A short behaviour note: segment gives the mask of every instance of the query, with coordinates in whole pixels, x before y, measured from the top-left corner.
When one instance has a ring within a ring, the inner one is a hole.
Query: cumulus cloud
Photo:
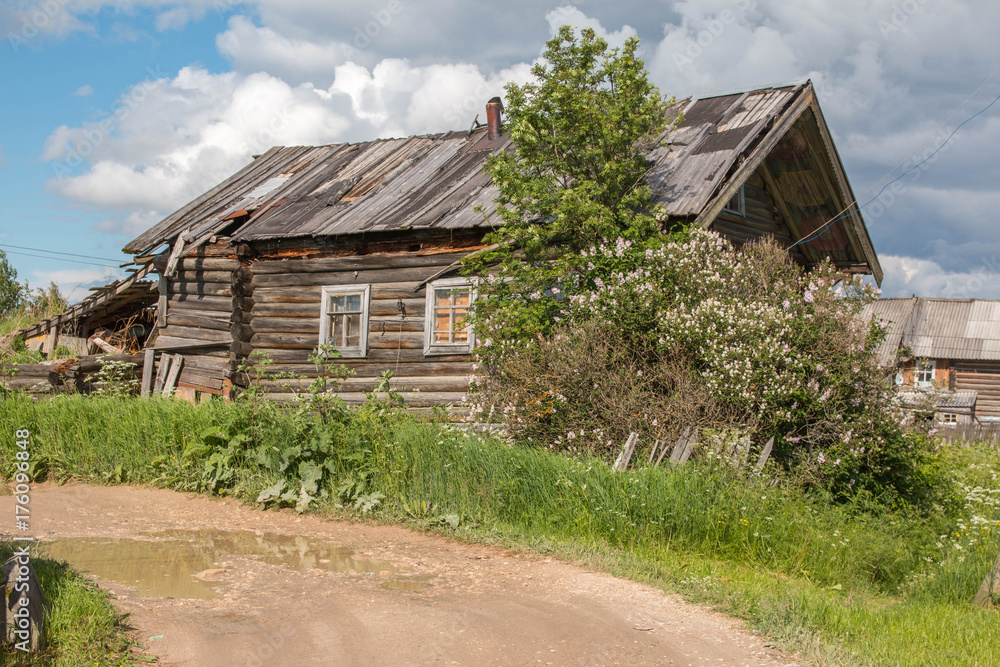
[[[937,128],[995,68],[993,31],[1000,20],[1000,6],[967,0],[938,3],[889,0],[685,0],[671,4],[513,0],[502,6],[478,4],[459,12],[442,0],[386,0],[373,3],[330,3],[317,0],[113,0],[79,0],[45,23],[49,35],[87,28],[87,19],[102,6],[157,11],[157,30],[175,29],[216,10],[229,19],[215,41],[218,50],[231,64],[232,72],[214,73],[193,66],[174,73],[158,73],[127,91],[106,117],[79,126],[56,128],[48,139],[44,154],[60,175],[49,187],[76,202],[112,212],[100,229],[135,232],[228,175],[271,144],[321,143],[465,128],[508,80],[524,81],[546,38],[562,23],[593,28],[615,46],[636,33],[643,39],[642,53],[656,85],[676,96],[811,78],[856,193],[864,193],[900,161],[905,171],[942,142],[941,132],[907,161],[903,159]],[[961,129],[933,161],[910,174],[864,211],[876,247],[896,276],[890,284],[931,287],[928,276],[954,286],[1000,248],[994,232],[999,201],[993,193],[1000,171],[993,148],[1000,139],[999,105]],[[999,77],[946,126],[946,134],[1000,93]],[[26,0],[0,5],[0,27],[15,26],[35,7]],[[914,262],[930,262],[911,275]]]
[[[74,94],[80,97],[84,97],[92,95],[94,91],[92,87],[88,84],[77,89]]]
[[[965,271],[948,271],[932,260],[885,254],[879,257],[885,274],[882,288],[884,297],[904,297],[914,295],[931,297],[1000,299],[1000,264],[995,257],[983,260],[979,265],[970,264]]]
[[[151,79],[134,86],[121,97],[116,108],[102,119],[76,127],[60,126],[49,136],[43,155],[54,171],[48,188],[68,199],[95,209],[116,212],[97,227],[103,231],[136,234],[248,163],[252,156],[276,145],[311,145],[466,128],[488,98],[500,93],[506,81],[527,79],[527,65],[487,75],[470,65],[411,66],[406,60],[388,59],[370,70],[350,63],[336,67],[334,81],[326,90],[307,83],[295,86],[265,72],[243,75],[233,72],[216,75],[198,67],[184,67],[176,76]]]

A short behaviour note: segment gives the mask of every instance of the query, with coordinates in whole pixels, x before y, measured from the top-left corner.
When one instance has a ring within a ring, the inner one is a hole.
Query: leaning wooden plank
[[[678,465],[681,465],[687,462],[691,455],[698,440],[698,433],[697,429],[694,429],[690,437],[686,443],[683,453],[678,461]]]
[[[764,467],[769,457],[773,447],[775,438],[772,436],[767,442],[762,452],[756,465],[756,470],[761,471]]]
[[[661,441],[657,439],[651,448],[647,463],[651,463],[659,450]]]
[[[175,388],[183,362],[183,356],[177,353],[173,358],[172,364],[163,386],[162,393],[165,396],[170,396],[173,392]]]
[[[1000,553],[997,558],[990,571],[982,583],[973,601],[974,605],[986,608],[993,606],[993,595],[1000,596]]]
[[[635,432],[631,432],[621,452],[613,466],[613,470],[618,471],[624,471],[628,466],[631,460],[638,438],[638,434]]]
[[[155,350],[151,349],[147,349],[144,353],[144,357],[141,387],[141,396],[148,397],[152,393],[153,385],[153,369],[155,361]]]
[[[690,433],[691,428],[686,428],[682,435],[678,439],[672,451],[670,458],[670,462],[676,463],[682,454]]]
[[[166,354],[161,354],[159,366],[154,385],[153,391],[156,395],[162,393],[163,387],[173,359],[174,355]]]
[[[736,455],[738,456],[738,460],[733,459],[738,468],[744,468],[749,457],[749,453],[751,445],[751,440],[749,435],[745,435],[740,441],[737,447]]]

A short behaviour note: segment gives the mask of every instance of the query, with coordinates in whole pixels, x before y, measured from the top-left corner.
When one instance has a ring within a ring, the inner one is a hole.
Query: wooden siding
[[[955,373],[955,389],[960,390],[973,390],[977,392],[976,417],[1000,417],[1000,362],[966,361],[954,361],[953,365]]]
[[[241,284],[246,277],[235,251],[226,240],[197,248],[191,255],[180,259],[174,273],[166,278],[166,304],[165,323],[160,329],[154,344],[155,349],[183,354],[184,362],[176,387],[209,394],[222,395],[225,383],[235,372],[237,356],[233,349],[239,333],[234,340],[234,323],[240,324],[249,319],[244,310],[249,308],[247,293]]]
[[[306,380],[271,380],[263,383],[268,395],[279,400],[289,400],[295,392],[303,392],[318,370],[308,362],[308,356],[319,344],[322,287],[345,285],[371,285],[366,358],[338,360],[356,374],[344,383],[340,395],[349,405],[364,401],[363,392],[371,390],[384,370],[393,371],[393,387],[406,389],[401,393],[411,409],[463,403],[473,365],[471,354],[424,356],[424,340],[426,283],[476,248],[438,248],[414,251],[319,257],[304,259],[293,257],[260,257],[249,266],[253,303],[249,312],[252,334],[248,339],[254,351],[263,351],[274,364],[269,371],[304,376]],[[404,306],[405,314],[399,312],[399,303]],[[446,275],[453,278],[458,272],[452,271]]]

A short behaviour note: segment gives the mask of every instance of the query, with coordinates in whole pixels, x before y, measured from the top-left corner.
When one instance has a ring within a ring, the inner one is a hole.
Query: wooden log
[[[979,607],[988,608],[993,606],[993,595],[1000,596],[1000,555],[999,553],[993,566],[986,576],[976,594],[973,601],[974,605]]]
[[[626,441],[620,453],[613,466],[613,470],[620,472],[626,470],[630,463],[639,435],[635,432],[631,432]]]
[[[151,395],[153,386],[153,371],[155,360],[155,350],[151,349],[147,349],[144,353],[143,369],[140,396],[147,397]]]
[[[465,402],[465,394],[460,392],[402,392],[400,395],[407,406],[420,407],[429,407],[437,405],[461,404]],[[346,392],[337,394],[344,401],[349,405],[359,405],[364,403],[367,399],[363,393]],[[286,401],[295,395],[291,392],[272,392],[264,394],[269,398]],[[378,394],[377,397],[381,400],[385,400],[389,397],[385,394]]]
[[[234,258],[200,257],[192,257],[188,256],[181,259],[178,265],[178,269],[183,272],[200,271],[231,271],[239,267],[239,261]]]
[[[355,271],[295,273],[256,274],[253,279],[254,288],[271,287],[287,287],[317,285],[326,286],[391,282],[422,281],[433,276],[441,267],[403,267]]]
[[[289,333],[318,334],[320,326],[319,312],[310,317],[258,317],[254,320],[253,329],[257,334],[270,333]]]
[[[232,341],[218,340],[207,340],[184,338],[178,336],[166,335],[161,335],[159,335],[153,348],[159,351],[166,350],[183,350],[209,348],[228,348]]]
[[[449,265],[469,254],[469,249],[460,251],[431,253],[384,253],[305,259],[259,260],[253,263],[252,267],[255,275],[266,275],[292,273],[321,273],[369,270],[380,268],[427,267],[440,267]]]
[[[228,270],[210,271],[179,271],[172,277],[172,281],[179,283],[183,282],[194,283],[216,283],[231,284],[233,271],[239,268],[237,264],[232,269]]]
[[[179,310],[175,310],[171,312],[170,324],[167,330],[173,332],[178,327],[192,327],[207,331],[229,331],[231,327],[230,317],[230,313],[220,313],[213,316],[199,315],[192,314],[190,311]]]
[[[15,646],[20,645],[31,650],[24,653],[41,650],[47,646],[46,617],[48,609],[41,584],[29,557],[25,558],[17,554],[16,548],[19,544],[15,542],[15,554],[0,567],[0,603],[0,628],[3,633],[0,637],[0,642],[5,641]],[[23,627],[17,620],[22,609],[27,609],[27,627]],[[22,586],[16,584],[27,584]]]
[[[180,371],[183,365],[184,357],[179,354],[173,356],[170,368],[165,379],[162,391],[163,396],[170,396],[176,386]]]
[[[398,391],[441,392],[465,392],[469,389],[467,376],[458,376],[405,376],[393,377],[390,381],[390,386]],[[347,392],[357,392],[370,391],[382,379],[377,376],[357,376],[346,379],[338,385],[339,380],[330,377],[328,384],[340,386],[340,391]],[[306,391],[314,379],[284,379],[264,380],[259,384],[269,391],[289,390],[302,392]]]
[[[191,294],[175,294],[170,296],[169,301],[170,307],[174,307],[183,306],[199,310],[212,311],[220,311],[229,310],[232,306],[233,297],[225,296],[218,296]]]
[[[298,363],[307,363],[308,354],[316,347],[300,346],[296,348],[269,346],[262,345],[255,339],[252,345],[246,344],[246,352],[240,352],[247,357],[252,351],[257,350],[267,354],[268,358],[277,362]],[[410,349],[404,348],[398,351],[398,363],[420,363],[431,359],[435,362],[471,362],[474,356],[470,354],[433,356],[429,357],[425,356],[422,349]],[[378,362],[384,365],[388,363],[395,364],[397,360],[397,350],[393,348],[377,348],[368,350],[368,356],[364,359],[359,359],[357,363]],[[338,358],[337,363],[352,363],[352,362]]]
[[[232,296],[231,284],[215,283],[181,283],[171,282],[170,287],[170,295],[186,295],[199,296],[203,295],[212,296]]]
[[[227,345],[231,340],[231,336],[228,329],[223,331],[215,330],[209,330],[197,327],[176,325],[171,324],[169,327],[161,332],[161,337],[180,338],[208,342],[212,342],[221,345]]]
[[[141,352],[134,355],[126,354],[114,354],[88,355],[80,357],[74,367],[77,373],[92,373],[100,370],[102,366],[102,362],[106,363],[110,361],[132,363],[136,365],[136,369],[141,368],[144,363],[144,353]]]
[[[426,305],[426,299],[422,297],[418,298],[410,296],[412,298],[404,299],[372,299],[369,308],[369,317],[387,317],[400,316],[399,303],[402,302],[406,319],[423,319]]]

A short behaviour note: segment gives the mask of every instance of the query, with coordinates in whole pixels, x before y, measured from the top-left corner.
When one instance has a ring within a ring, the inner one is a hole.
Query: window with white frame
[[[957,413],[942,413],[940,416],[939,423],[943,425],[950,426],[956,426],[958,423],[958,417]]]
[[[915,368],[914,381],[915,386],[922,387],[934,386],[935,370],[936,362],[933,360],[922,360],[917,363]]]
[[[471,352],[474,344],[474,335],[468,319],[471,306],[475,298],[475,284],[467,278],[441,279],[431,283],[427,287],[425,323],[425,354],[458,354]]]
[[[370,294],[370,285],[345,285],[322,287],[322,297],[321,320],[319,341],[321,345],[330,344],[345,357],[365,357],[367,353],[368,325]]]

